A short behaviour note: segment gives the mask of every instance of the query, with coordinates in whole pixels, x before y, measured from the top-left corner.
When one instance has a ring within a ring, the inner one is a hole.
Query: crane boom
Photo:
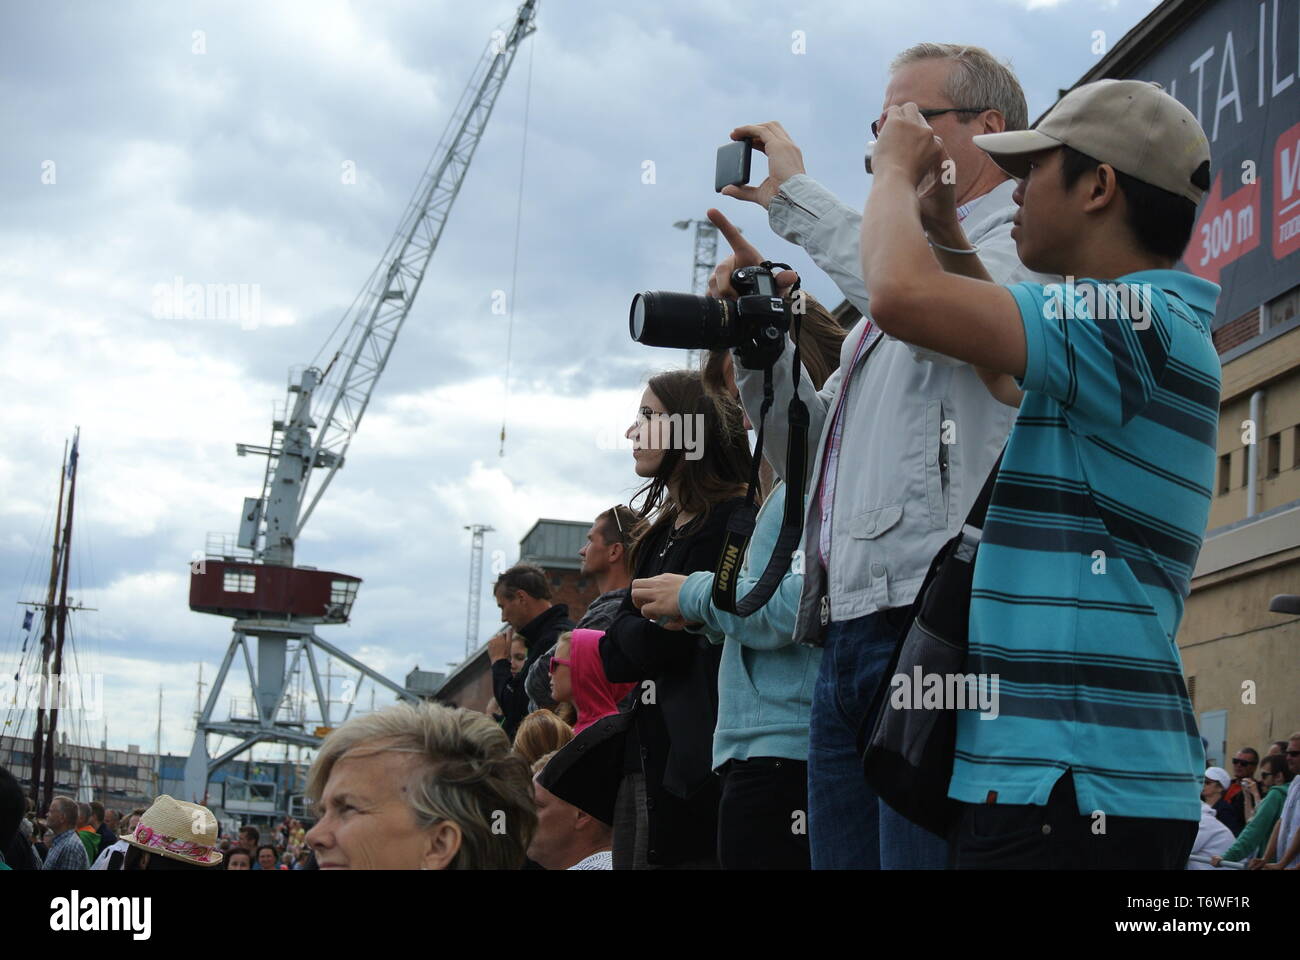
[[[348,332],[323,371],[314,365],[304,369],[298,382],[290,384],[286,420],[274,422],[271,443],[265,448],[240,448],[268,455],[261,499],[245,503],[246,531],[240,542],[269,564],[292,565],[295,542],[343,461],[405,320],[410,311],[499,94],[522,41],[535,30],[537,0],[524,0],[508,30],[495,30],[388,247],[362,291],[341,320]],[[312,468],[323,468],[324,474],[312,490]],[[265,534],[259,550],[259,533]]]

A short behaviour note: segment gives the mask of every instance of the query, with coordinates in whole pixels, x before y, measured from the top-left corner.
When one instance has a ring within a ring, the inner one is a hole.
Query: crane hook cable
[[[507,344],[504,383],[502,423],[499,440],[499,457],[504,457],[504,449],[510,386],[510,374],[514,319],[515,314],[517,275],[524,180],[528,126],[534,54],[536,41],[530,44],[528,72],[525,93],[525,104],[521,148],[519,184],[517,203],[510,299],[508,306]]]

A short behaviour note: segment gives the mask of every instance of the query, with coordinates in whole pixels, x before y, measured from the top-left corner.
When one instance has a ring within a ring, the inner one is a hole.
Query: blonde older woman
[[[529,767],[511,752],[510,742],[500,727],[484,714],[428,702],[418,707],[402,704],[349,721],[327,737],[309,773],[308,794],[316,800],[320,819],[305,836],[322,869],[518,869],[537,824]]]

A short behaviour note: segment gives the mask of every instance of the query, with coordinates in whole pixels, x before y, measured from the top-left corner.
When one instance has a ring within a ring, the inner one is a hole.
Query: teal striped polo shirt
[[[1022,315],[1027,350],[1023,400],[1001,463],[977,557],[971,603],[969,672],[997,677],[997,710],[961,713],[950,797],[968,803],[1044,804],[1060,775],[1073,770],[1080,813],[1198,821],[1205,761],[1175,639],[1208,518],[1214,480],[1221,370],[1210,332],[1219,286],[1180,271],[1153,269],[1108,282],[1081,280],[1053,285],[1026,283],[1009,286]]]

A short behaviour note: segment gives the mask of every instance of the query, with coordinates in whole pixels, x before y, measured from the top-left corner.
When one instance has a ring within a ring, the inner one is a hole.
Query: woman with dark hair
[[[700,637],[683,631],[681,622],[656,623],[643,617],[629,595],[599,643],[600,655],[608,681],[637,683],[622,705],[626,718],[620,725],[603,721],[598,726],[626,737],[624,776],[614,817],[614,869],[657,867],[716,867],[716,825],[719,794],[711,763],[712,733],[717,714],[717,676],[721,650]],[[714,569],[722,547],[726,526],[733,511],[742,504],[751,460],[741,407],[728,399],[708,396],[698,371],[678,370],[651,377],[643,394],[637,420],[626,436],[634,440],[635,471],[647,481],[632,500],[642,497],[631,558],[635,578]]]
[[[807,767],[812,694],[821,658],[821,649],[794,643],[793,633],[803,581],[802,566],[793,562],[770,599],[750,616],[742,617],[719,610],[713,603],[714,571],[698,571],[685,576],[672,572],[632,583],[633,598],[646,616],[686,620],[689,629],[722,646],[717,724],[713,744],[713,766],[721,777],[722,793],[718,818],[718,860],[723,869],[811,869],[807,830],[797,831],[792,816],[808,809]],[[785,510],[786,486],[775,476],[785,457],[769,458],[765,449],[763,464],[764,501],[735,587],[737,600],[752,591],[775,549]],[[799,330],[800,359],[818,391],[837,366],[846,332],[818,302],[805,295],[805,310]],[[739,400],[730,351],[711,351],[704,368],[705,388],[718,395]]]

